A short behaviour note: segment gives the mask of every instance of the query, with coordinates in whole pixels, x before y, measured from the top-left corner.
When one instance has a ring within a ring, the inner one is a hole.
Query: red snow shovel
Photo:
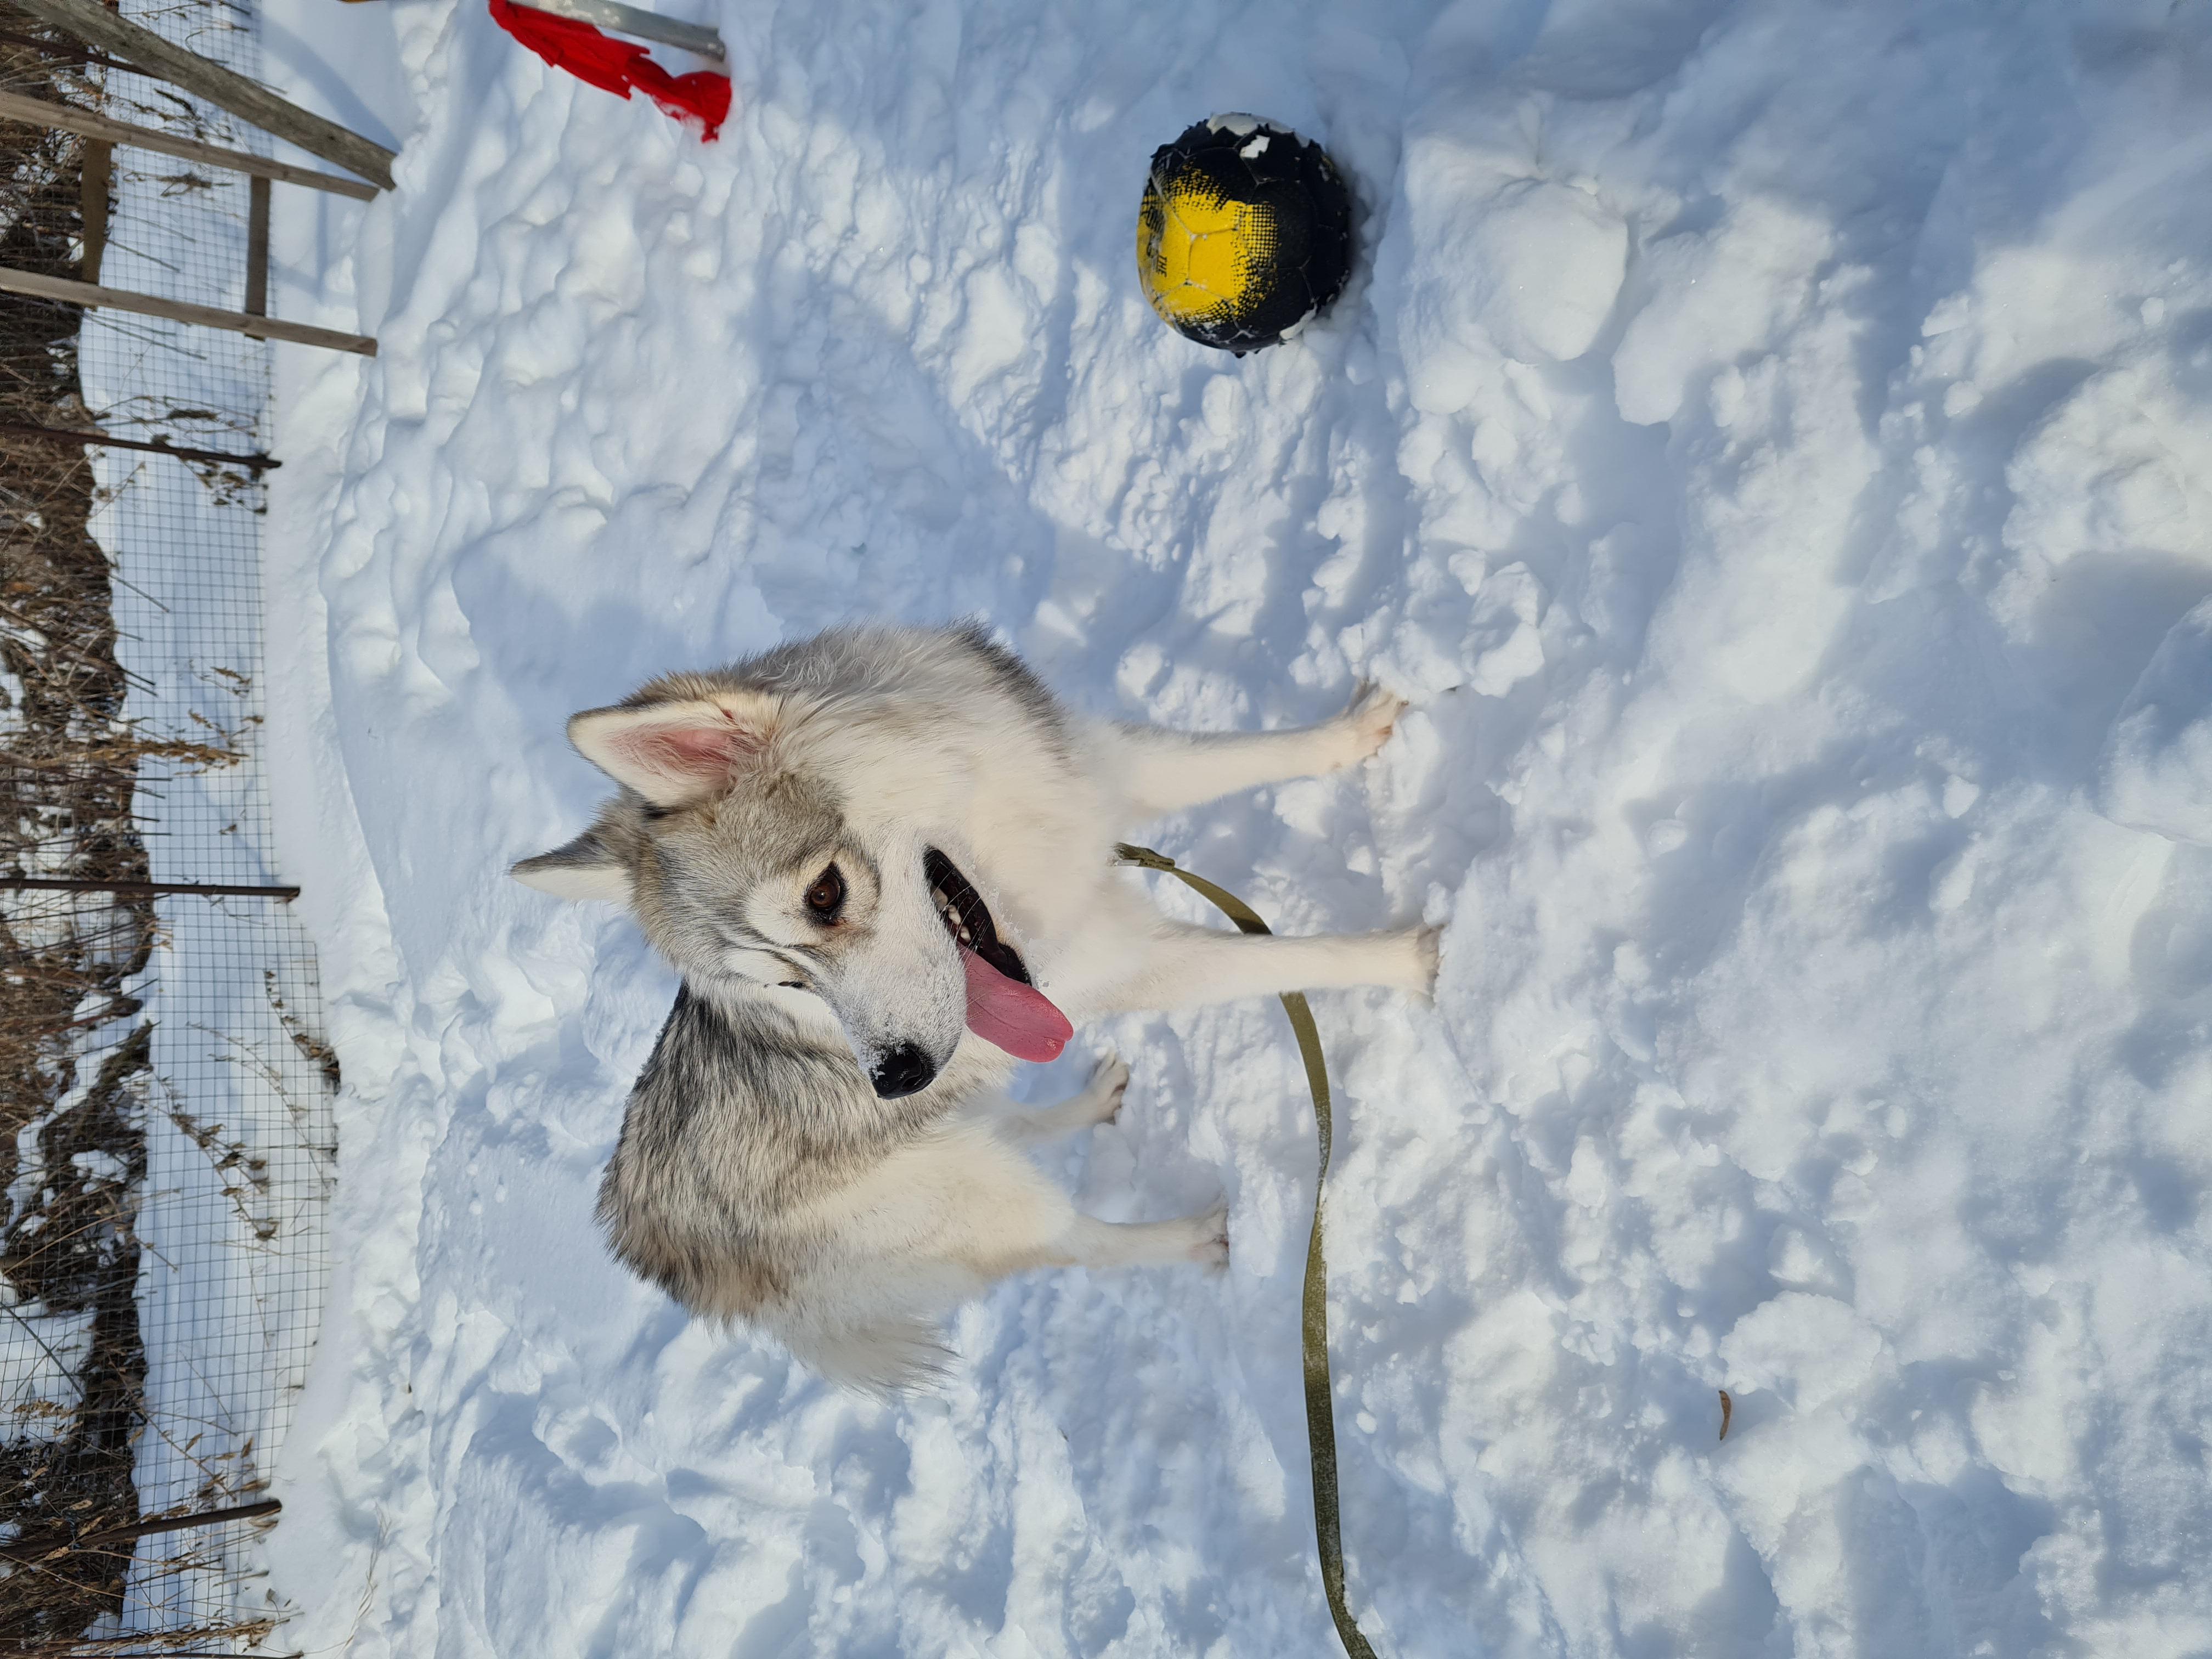
[[[489,0],[490,15],[501,27],[552,65],[628,100],[633,89],[642,92],[672,118],[696,117],[702,125],[702,141],[714,142],[731,106],[732,87],[726,73],[702,70],[674,76],[655,62],[644,47],[609,37],[595,23],[721,61],[726,55],[719,34],[713,30],[660,17],[611,0],[544,0],[538,5],[519,5],[509,0]]]

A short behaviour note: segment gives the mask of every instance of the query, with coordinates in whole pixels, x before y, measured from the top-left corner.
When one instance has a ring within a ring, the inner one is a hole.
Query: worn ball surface
[[[1140,280],[1151,307],[1170,326],[1196,343],[1242,355],[1290,337],[1338,296],[1349,274],[1352,247],[1350,192],[1323,149],[1287,129],[1252,115],[1230,113],[1195,124],[1153,155],[1139,214],[1137,251]]]

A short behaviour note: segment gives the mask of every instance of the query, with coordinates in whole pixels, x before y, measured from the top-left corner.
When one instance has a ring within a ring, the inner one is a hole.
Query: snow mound
[[[2115,823],[2196,845],[2212,847],[2212,600],[2191,611],[2166,635],[2110,730],[2102,750],[2097,781],[2098,809]]]
[[[1505,149],[1437,134],[1408,141],[1402,183],[1410,272],[1401,327],[1414,404],[1427,413],[1450,414],[1467,407],[1502,357],[1533,363],[1575,359],[1590,349],[1615,305],[1624,279],[1628,246],[1627,227],[1586,188],[1528,174],[1528,161]]]

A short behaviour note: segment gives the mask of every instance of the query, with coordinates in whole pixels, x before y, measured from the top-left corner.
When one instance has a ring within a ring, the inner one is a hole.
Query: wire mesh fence
[[[325,1284],[337,1066],[322,1037],[313,949],[284,904],[264,763],[260,551],[269,349],[258,341],[143,317],[0,295],[0,1653],[266,1652],[283,1617],[258,1565],[269,1472],[310,1358]],[[249,191],[241,177],[0,119],[0,264],[234,309],[244,299]],[[125,71],[0,4],[0,88],[264,155],[261,137],[157,82]],[[123,15],[249,76],[256,65],[249,18],[220,0],[149,6],[123,0]],[[88,431],[196,452],[204,459],[74,443],[54,434]]]

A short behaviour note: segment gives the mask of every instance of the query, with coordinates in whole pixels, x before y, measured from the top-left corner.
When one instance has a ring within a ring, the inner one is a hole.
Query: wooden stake
[[[267,1499],[237,1506],[188,1515],[143,1519],[131,1524],[74,1538],[62,1534],[17,1539],[0,1547],[0,1559],[29,1563],[59,1551],[88,1550],[136,1540],[139,1537],[261,1517],[280,1512],[282,1505],[279,1500]]]
[[[374,186],[352,179],[331,175],[235,150],[176,137],[158,130],[122,122],[81,108],[0,90],[0,117],[170,155],[247,174],[316,188],[361,200],[373,200],[379,192]]]
[[[0,267],[0,291],[91,307],[105,307],[242,333],[252,337],[285,341],[374,356],[377,354],[375,339],[329,330]]]
[[[80,206],[83,235],[83,251],[79,263],[82,280],[97,283],[107,236],[111,204],[112,144],[94,139],[86,144],[82,161],[80,181]]]
[[[254,82],[115,15],[98,0],[15,0],[18,9],[91,45],[126,59],[144,72],[169,81],[261,128],[386,189],[392,188],[391,168],[395,152],[285,100]]]
[[[24,422],[0,421],[0,434],[68,447],[97,446],[171,455],[183,460],[234,465],[256,471],[282,465],[280,462],[261,453],[239,454],[114,436],[102,432],[54,428]]]
[[[0,877],[0,890],[21,890],[100,892],[124,896],[152,896],[169,895],[268,896],[289,901],[297,897],[301,890],[295,886],[106,881],[88,879],[48,878]]]
[[[244,311],[251,316],[266,316],[271,188],[270,180],[257,175],[249,179],[249,200],[246,283]]]

